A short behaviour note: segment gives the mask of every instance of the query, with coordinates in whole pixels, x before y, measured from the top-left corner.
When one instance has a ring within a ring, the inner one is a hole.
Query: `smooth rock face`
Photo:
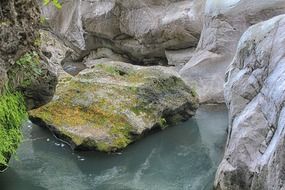
[[[216,189],[221,190],[281,190],[285,190],[285,109],[284,105],[285,99],[285,14],[253,26],[245,32],[240,41],[237,52],[231,65],[227,73],[225,89],[225,98],[230,111],[230,120],[228,141],[224,158],[218,169],[215,182]]]
[[[208,0],[205,7],[205,15],[204,26],[196,52],[188,63],[183,68],[180,73],[185,80],[196,88],[201,102],[224,102],[223,92],[224,76],[227,68],[231,62],[236,50],[237,45],[240,38],[244,31],[250,26],[257,23],[271,18],[274,16],[285,13],[285,5],[284,0],[261,1],[259,0]]]
[[[95,149],[106,152],[115,151],[123,148],[132,142],[141,137],[147,132],[154,128],[164,128],[175,122],[187,119],[194,114],[198,106],[198,100],[194,91],[187,86],[175,72],[171,69],[160,67],[145,67],[135,66],[120,62],[106,62],[102,64],[95,63],[93,66],[90,59],[86,65],[93,67],[88,69],[81,71],[75,78],[68,75],[62,75],[54,98],[52,102],[36,110],[30,112],[33,121],[38,122],[40,117],[55,134],[71,143],[74,148],[83,149]]]
[[[72,47],[83,56],[90,51],[100,48],[108,48],[127,57],[132,62],[143,64],[156,64],[160,62],[166,62],[165,50],[175,50],[183,48],[187,48],[196,47],[201,33],[204,8],[204,0],[131,0],[64,0],[62,10],[57,10],[52,6],[42,6],[42,12],[52,29]]]

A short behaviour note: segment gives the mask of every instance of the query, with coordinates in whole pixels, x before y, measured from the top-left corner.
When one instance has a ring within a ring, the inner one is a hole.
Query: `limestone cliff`
[[[95,0],[64,0],[62,3],[63,10],[59,11],[52,6],[42,7],[42,14],[46,17],[46,21],[53,31],[63,39],[83,57],[91,51],[102,47],[112,49],[113,51],[122,55],[131,62],[138,64],[166,64],[165,50],[174,50],[195,47],[198,43],[202,27],[204,0],[145,0]]]
[[[285,190],[285,132],[284,128],[285,124],[285,110],[284,106],[285,96],[285,51],[284,47],[285,41],[285,15],[282,15],[258,24],[251,27],[245,32],[240,41],[237,52],[226,76],[225,97],[229,110],[230,119],[228,140],[225,155],[217,173],[215,185],[218,190]]]
[[[205,8],[205,14],[204,25],[200,40],[195,53],[186,65],[182,69],[180,73],[185,80],[191,85],[195,85],[200,98],[200,101],[206,103],[211,103],[224,102],[223,92],[224,76],[227,68],[231,62],[236,50],[239,39],[246,29],[252,25],[271,18],[274,16],[285,13],[285,5],[284,0],[273,0],[269,1],[263,0],[214,0],[207,0]]]

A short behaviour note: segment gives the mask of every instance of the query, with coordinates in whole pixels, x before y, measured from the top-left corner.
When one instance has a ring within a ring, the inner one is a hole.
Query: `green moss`
[[[99,71],[101,70],[103,75],[109,74],[111,76],[116,79],[120,81],[123,81],[131,83],[140,83],[145,81],[146,80],[145,78],[147,75],[147,73],[134,70],[130,68],[125,68],[119,65],[98,64],[97,64],[95,67],[96,67],[97,71]],[[94,77],[94,74],[90,73],[92,76],[90,77]]]
[[[131,139],[130,132],[132,128],[127,122],[125,123],[121,123],[119,127],[113,127],[110,132],[111,132],[112,135],[116,136],[116,137],[113,142],[113,144],[114,146],[119,148],[120,149],[125,148],[129,143],[130,145]]]
[[[45,16],[41,16],[40,19],[40,24],[45,25],[47,22],[47,18]]]
[[[160,119],[159,117],[158,124],[161,129],[163,129],[167,128],[167,123],[166,119],[161,117]]]
[[[16,149],[22,138],[20,127],[22,123],[25,119],[27,119],[26,109],[24,105],[24,101],[22,95],[18,93],[14,93],[6,92],[5,94],[0,97],[0,165],[7,165],[7,158],[16,152]]]
[[[98,84],[89,85],[88,83],[83,83],[79,81],[71,80],[67,80],[61,85],[65,85],[65,88],[60,88],[57,92],[60,96],[58,100],[52,102],[47,105],[35,110],[29,112],[31,116],[38,117],[49,123],[51,123],[55,126],[66,126],[69,128],[87,127],[91,129],[98,129],[102,131],[107,131],[107,134],[113,139],[111,144],[107,144],[103,142],[100,142],[96,144],[98,150],[104,151],[108,152],[126,147],[131,142],[129,132],[130,134],[131,127],[125,115],[120,113],[129,108],[136,100],[135,96],[125,90],[109,86],[110,90],[106,93],[110,94],[106,97],[100,97],[98,96],[94,99],[90,98],[90,92],[94,93],[98,89],[103,89],[103,87]],[[84,141],[65,130],[64,133],[71,137],[76,145],[84,143],[87,147],[89,142],[82,142]],[[112,101],[117,98],[117,99],[123,99],[116,104]],[[129,98],[125,98],[126,95]]]
[[[100,151],[107,152],[111,152],[112,151],[110,145],[108,143],[104,142],[98,142],[96,145],[97,149]]]
[[[34,40],[34,44],[36,47],[40,47],[42,43],[41,38],[39,37]]]
[[[197,89],[194,85],[191,89],[191,94],[193,97],[194,98],[198,98],[197,90],[195,89]]]
[[[106,72],[112,75],[120,75],[120,70],[117,68],[116,67],[105,64],[98,64],[97,67],[102,69]]]

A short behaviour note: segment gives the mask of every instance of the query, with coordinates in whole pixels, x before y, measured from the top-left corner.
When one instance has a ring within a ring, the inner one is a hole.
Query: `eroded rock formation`
[[[259,0],[208,0],[205,7],[205,13],[204,26],[198,46],[195,53],[191,59],[183,68],[180,73],[185,80],[190,84],[196,86],[197,92],[199,95],[201,102],[211,103],[224,102],[223,92],[224,76],[227,68],[231,62],[236,50],[238,42],[241,36],[248,27],[259,22],[272,18],[274,16],[285,13],[285,5],[284,0],[261,1]]]
[[[0,59],[0,91],[2,91],[5,85],[9,84],[10,88],[14,88],[22,92],[26,100],[28,109],[35,108],[45,104],[52,99],[57,81],[56,76],[51,70],[51,68],[45,61],[38,50],[38,44],[40,39],[38,34],[40,15],[39,9],[35,1],[31,0],[12,0],[10,1],[0,0]]]
[[[228,141],[224,158],[218,170],[215,185],[218,190],[285,190],[285,184],[285,109],[284,105],[285,99],[285,50],[284,46],[285,42],[285,14],[253,26],[245,32],[240,41],[236,55],[227,73],[225,89],[225,97],[229,110],[230,120]]]
[[[165,50],[174,50],[186,48],[196,47],[201,33],[203,20],[204,1],[198,0],[140,0],[99,0],[64,0],[63,7],[60,11],[51,6],[42,8],[42,11],[53,31],[66,41],[83,56],[87,54],[92,50],[100,48],[108,48],[122,55],[130,61],[139,64],[157,64],[166,62]]]

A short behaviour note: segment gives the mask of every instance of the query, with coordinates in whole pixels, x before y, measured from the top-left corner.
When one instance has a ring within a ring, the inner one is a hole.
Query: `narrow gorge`
[[[285,125],[284,121],[285,67],[285,0],[85,0],[0,0],[0,186],[0,190],[190,190],[285,190]]]

